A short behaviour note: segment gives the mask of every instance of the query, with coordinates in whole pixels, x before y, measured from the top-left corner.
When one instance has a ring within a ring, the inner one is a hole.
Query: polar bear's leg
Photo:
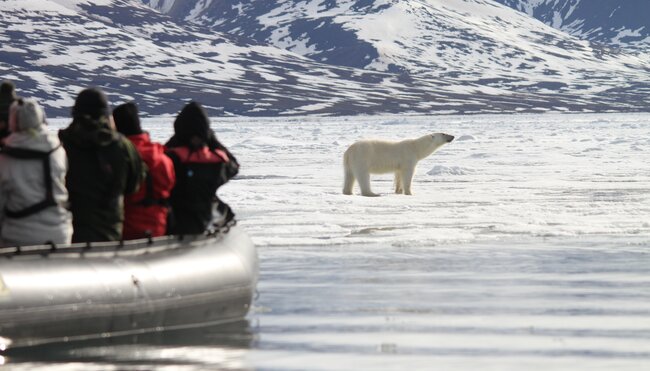
[[[363,196],[371,197],[375,197],[379,196],[379,195],[372,192],[370,186],[370,176],[368,172],[366,171],[357,171],[355,174],[356,177]]]
[[[403,190],[405,195],[412,195],[411,190],[412,179],[414,175],[415,166],[406,166],[402,169],[401,173],[401,177],[403,185]]]
[[[345,167],[344,174],[344,179],[343,194],[347,195],[351,195],[353,190],[354,182],[355,184],[355,179],[354,175],[352,171],[346,163],[344,166]]]
[[[401,175],[400,171],[396,171],[394,175],[395,191],[396,194],[401,194],[403,191],[401,176]]]

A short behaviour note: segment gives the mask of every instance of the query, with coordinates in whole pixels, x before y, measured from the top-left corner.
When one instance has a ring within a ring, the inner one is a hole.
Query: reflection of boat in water
[[[50,343],[26,347],[10,348],[0,356],[0,370],[3,364],[9,368],[29,370],[33,369],[48,370],[54,365],[75,365],[71,367],[60,367],[65,370],[103,370],[107,369],[132,370],[182,369],[187,370],[245,370],[254,368],[248,366],[247,354],[253,345],[255,335],[247,319],[223,324],[204,324],[200,326],[162,331],[130,334],[125,336],[86,339],[79,341]]]
[[[212,236],[167,237],[112,243],[74,244],[69,246],[40,246],[0,249],[0,349],[9,344],[16,346],[152,331],[211,323],[229,322],[243,319],[249,309],[257,280],[258,270],[257,254],[251,241],[240,227],[236,226]]]

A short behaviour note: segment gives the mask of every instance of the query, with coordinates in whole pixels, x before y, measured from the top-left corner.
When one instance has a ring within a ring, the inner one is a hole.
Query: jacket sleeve
[[[222,175],[225,177],[224,183],[236,176],[238,174],[240,165],[234,155],[220,142],[219,142],[214,133],[211,133],[209,147],[211,151],[220,152],[224,153],[227,161],[224,163]]]
[[[131,142],[127,138],[122,138],[122,142],[124,146],[127,163],[127,173],[125,187],[125,194],[131,194],[137,192],[145,178],[147,169],[138,152]]]
[[[240,165],[239,164],[234,156],[224,147],[223,148],[226,152],[228,157],[228,161],[224,164],[225,170],[225,174],[227,178],[227,180],[229,180],[235,177],[239,172]]]
[[[176,182],[175,169],[173,161],[167,154],[162,154],[163,158],[158,163],[156,169],[150,169],[151,172],[154,172],[153,176],[157,184],[159,189],[157,191],[161,194],[163,198],[168,198]]]

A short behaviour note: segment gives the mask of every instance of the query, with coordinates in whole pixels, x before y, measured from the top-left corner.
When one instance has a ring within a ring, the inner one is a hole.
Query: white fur
[[[359,185],[363,196],[380,196],[371,191],[370,184],[370,174],[395,173],[395,193],[411,195],[411,185],[417,162],[427,157],[444,144],[452,141],[454,137],[443,133],[427,134],[417,139],[409,139],[397,142],[378,140],[364,140],[356,142],[347,149],[344,155],[344,162],[345,176],[343,194],[350,195],[356,179]]]

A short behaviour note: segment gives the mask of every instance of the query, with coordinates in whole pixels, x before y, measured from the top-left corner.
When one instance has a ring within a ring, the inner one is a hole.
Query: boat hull
[[[209,237],[191,237],[182,239],[170,237],[148,241],[130,242],[126,245],[112,248],[107,244],[67,251],[60,249],[56,252],[24,256],[0,257],[0,337],[11,340],[12,346],[31,345],[80,338],[107,336],[220,322],[227,322],[242,319],[249,310],[257,281],[258,259],[253,243],[239,227],[232,227],[228,232]]]

